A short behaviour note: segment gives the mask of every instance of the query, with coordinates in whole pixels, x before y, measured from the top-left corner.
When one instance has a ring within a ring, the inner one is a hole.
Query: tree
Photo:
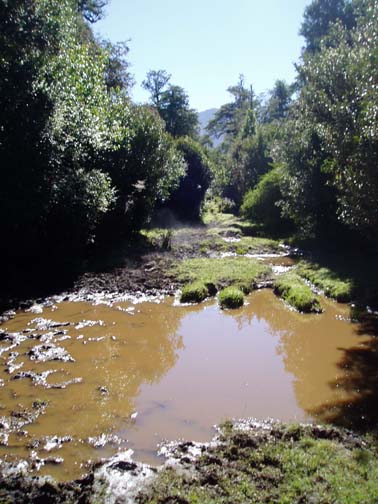
[[[164,91],[172,76],[164,70],[152,70],[147,73],[146,79],[142,83],[142,87],[148,91],[149,91],[151,98],[151,103],[156,109],[160,109],[161,98]]]
[[[233,101],[221,106],[207,126],[208,133],[219,138],[225,136],[225,143],[231,143],[238,135],[246,123],[246,117],[249,113],[248,125],[251,126],[251,119],[255,109],[255,97],[252,86],[248,89],[245,85],[244,78],[241,74],[238,82],[235,86],[231,86],[226,90],[233,96]]]
[[[330,176],[322,170],[322,166],[326,159],[326,154],[322,151],[320,139],[316,131],[315,125],[303,115],[298,105],[293,114],[293,118],[286,122],[283,127],[282,137],[273,153],[273,157],[277,165],[282,164],[283,173],[280,185],[283,197],[280,206],[283,215],[294,223],[303,237],[310,237],[321,236],[326,231],[336,230],[337,224],[336,209],[337,211],[336,191],[330,184]]]
[[[329,32],[326,43],[321,43],[319,51],[305,57],[303,63],[298,68],[303,85],[300,93],[297,111],[287,133],[287,141],[281,145],[281,159],[286,165],[288,176],[283,190],[285,196],[284,209],[298,221],[315,224],[317,231],[330,225],[336,220],[370,238],[376,240],[378,225],[378,182],[376,161],[378,154],[378,110],[378,71],[377,47],[378,33],[378,3],[374,0],[360,0],[356,5],[356,27],[350,30],[341,23],[336,23]]]
[[[189,99],[184,89],[179,86],[170,85],[167,90],[162,93],[158,111],[162,119],[164,120],[167,132],[176,138],[183,136],[187,136],[196,137],[198,126],[198,115],[196,111],[189,106]]]
[[[105,72],[105,79],[108,92],[115,91],[122,92],[127,95],[134,82],[133,79],[129,71],[130,65],[126,57],[129,52],[129,47],[126,41],[114,43],[114,44],[107,40],[102,40],[100,43],[101,47],[105,50],[108,56],[108,59]]]
[[[378,182],[376,164],[378,149],[378,113],[376,104],[378,103],[378,61],[377,57],[378,45],[378,3],[373,0],[364,0],[359,3],[359,14],[356,28],[351,31],[340,25],[332,32],[333,44],[329,47],[325,47],[312,59],[305,62],[301,69],[306,84],[301,95],[306,113],[310,120],[314,122],[324,150],[327,154],[327,162],[323,168],[332,178],[332,184],[337,188],[339,205],[338,214],[341,221],[352,227],[377,236],[378,212],[376,203],[378,196]]]
[[[259,128],[255,135],[247,137],[240,137],[231,145],[225,161],[228,174],[228,182],[223,190],[223,195],[231,199],[239,206],[246,191],[254,187],[258,182],[260,177],[271,169],[272,158],[270,156],[267,138],[263,129]]]
[[[165,70],[149,71],[145,80],[141,85],[150,92],[151,102],[165,123],[166,131],[176,138],[182,136],[189,136],[194,137],[197,135],[198,123],[198,115],[196,111],[190,108],[188,95],[182,87],[175,85],[169,84],[171,76]]]
[[[110,176],[117,193],[117,198],[112,211],[106,218],[101,233],[107,237],[124,236],[136,231],[149,220],[156,204],[168,199],[172,191],[176,189],[181,178],[185,175],[186,165],[171,136],[165,132],[164,124],[156,112],[145,106],[126,106],[121,102],[113,104],[112,111],[114,115],[111,123],[118,124],[120,130],[112,134],[112,143],[103,160],[104,168]]]
[[[38,84],[47,61],[58,53],[59,47],[60,31],[53,22],[55,17],[41,4],[19,0],[11,2],[0,0],[0,107],[2,111],[0,119],[0,155],[1,161],[0,214],[3,218],[2,226],[8,240],[2,240],[1,251],[5,256],[14,257],[23,253],[22,243],[28,243],[29,250],[33,250],[39,238],[39,230],[44,221],[45,211],[48,199],[45,189],[45,177],[48,160],[48,153],[44,146],[45,133],[54,105],[46,89]]]
[[[274,88],[270,91],[268,100],[266,104],[262,109],[261,114],[262,118],[262,122],[268,123],[274,121],[278,121],[286,119],[288,114],[291,102],[291,97],[293,93],[292,87],[288,85],[285,81],[277,80],[275,83]]]
[[[311,4],[306,7],[304,14],[304,18],[299,32],[305,39],[306,44],[305,48],[308,52],[313,53],[320,50],[320,42],[329,32],[332,25],[337,21],[341,23],[345,28],[350,29],[355,25],[355,17],[351,0],[313,0]]]
[[[93,23],[97,22],[103,17],[104,13],[104,7],[108,4],[108,0],[78,0],[78,10],[88,22]]]

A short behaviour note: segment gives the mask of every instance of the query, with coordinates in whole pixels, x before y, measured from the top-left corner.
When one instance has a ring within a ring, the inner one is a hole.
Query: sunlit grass
[[[348,441],[348,435],[334,430],[321,429],[293,425],[277,427],[271,432],[239,431],[230,427],[224,431],[219,444],[205,450],[190,470],[177,470],[173,467],[164,468],[150,486],[145,489],[141,497],[146,504],[166,502],[186,502],[190,504],[265,503],[289,504],[298,503],[340,503],[357,504],[378,502],[378,462],[374,446],[366,442],[355,443]]]
[[[297,271],[299,275],[306,279],[324,292],[325,295],[334,299],[340,302],[347,302],[351,300],[353,291],[353,284],[351,280],[347,279],[343,279],[332,270],[310,262],[302,261],[298,266]]]
[[[202,258],[190,259],[179,262],[172,268],[171,273],[175,276],[177,280],[183,283],[198,282],[205,284],[213,284],[217,290],[223,287],[231,285],[245,286],[246,290],[251,290],[257,282],[269,274],[271,270],[269,266],[264,265],[253,259],[240,257],[219,258]]]
[[[311,289],[300,276],[292,272],[291,272],[278,276],[274,283],[274,292],[278,295],[294,308],[301,312],[309,313],[310,312],[320,312],[321,308],[318,297],[313,293]]]

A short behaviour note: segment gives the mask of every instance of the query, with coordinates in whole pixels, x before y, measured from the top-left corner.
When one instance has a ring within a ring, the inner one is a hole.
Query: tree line
[[[273,230],[291,229],[296,231],[303,237],[319,237],[336,233],[351,233],[370,243],[377,243],[378,189],[377,163],[378,142],[378,2],[374,0],[313,0],[305,10],[300,32],[305,41],[300,60],[296,65],[297,78],[290,86],[279,79],[266,97],[255,97],[252,87],[246,85],[242,76],[237,84],[228,89],[232,99],[220,108],[208,126],[209,134],[224,138],[216,154],[218,160],[214,188],[216,194],[231,199],[241,214]]]

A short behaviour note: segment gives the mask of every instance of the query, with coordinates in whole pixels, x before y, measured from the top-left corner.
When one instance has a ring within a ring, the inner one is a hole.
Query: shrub
[[[218,300],[219,304],[222,309],[228,308],[233,309],[243,306],[244,302],[244,294],[239,288],[231,286],[224,289],[219,293]]]
[[[289,223],[281,217],[281,212],[278,203],[282,197],[280,188],[281,172],[280,168],[276,167],[262,177],[254,189],[248,191],[244,197],[240,212],[243,217],[252,221],[262,224],[268,229],[275,231],[283,227],[287,228]]]

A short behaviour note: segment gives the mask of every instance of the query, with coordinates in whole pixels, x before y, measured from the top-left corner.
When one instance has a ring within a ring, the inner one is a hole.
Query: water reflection
[[[313,414],[325,421],[346,427],[364,431],[377,429],[378,417],[378,319],[376,314],[365,314],[360,322],[354,324],[355,330],[363,339],[360,345],[349,348],[343,348],[343,357],[338,366],[342,373],[341,379],[331,381],[329,386],[333,389],[342,390],[347,394],[347,398],[322,405],[313,410]],[[367,340],[366,335],[373,336]]]
[[[23,442],[24,450],[28,446],[40,446],[36,440],[50,436],[72,436],[84,459],[91,458],[90,447],[80,445],[89,438],[95,438],[105,433],[112,433],[130,423],[135,409],[135,401],[142,385],[156,383],[176,363],[179,351],[183,348],[183,341],[178,331],[183,311],[174,311],[168,305],[145,304],[127,313],[128,306],[102,306],[92,307],[85,303],[62,303],[56,310],[46,309],[43,314],[44,318],[53,321],[70,322],[69,326],[55,328],[55,337],[50,329],[39,331],[34,321],[37,315],[24,313],[6,324],[6,331],[11,332],[30,330],[26,339],[11,351],[19,353],[17,361],[21,366],[22,377],[30,373],[42,373],[46,371],[56,371],[48,379],[49,386],[53,383],[74,378],[81,378],[82,382],[58,390],[35,386],[29,378],[13,379],[17,372],[10,374],[6,372],[9,355],[7,351],[1,357],[3,365],[1,375],[4,385],[0,390],[1,415],[9,418],[21,409],[28,410],[36,399],[48,402],[46,413],[35,422],[27,426],[27,435]],[[31,361],[28,356],[33,348],[48,336],[50,345],[63,347],[76,362],[64,362],[53,360],[45,362]],[[69,445],[62,447],[58,453],[67,459],[81,456],[69,453]],[[3,349],[10,345],[5,339],[0,345]],[[9,450],[3,447],[0,454],[9,454]],[[85,327],[86,320],[92,322]],[[15,442],[11,435],[10,442]]]
[[[250,298],[248,306],[236,312],[228,312],[228,316],[235,318],[239,331],[255,325],[264,323],[266,332],[277,340],[275,351],[282,359],[286,372],[293,377],[292,384],[297,404],[304,413],[304,419],[313,418],[317,420],[335,423],[352,427],[372,427],[378,419],[378,340],[369,336],[378,334],[376,317],[367,317],[363,323],[353,325],[349,321],[349,308],[326,299],[321,299],[326,312],[321,315],[302,315],[290,310],[283,302],[275,298],[272,292],[267,291],[253,294]],[[268,370],[272,361],[266,363]]]

